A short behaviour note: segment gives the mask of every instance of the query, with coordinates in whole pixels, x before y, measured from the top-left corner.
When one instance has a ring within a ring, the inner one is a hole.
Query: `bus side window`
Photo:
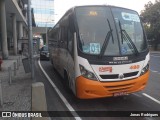
[[[64,32],[64,27],[62,25],[60,28],[60,37],[59,42],[60,48],[63,48],[64,37],[63,33],[64,34],[63,30]]]
[[[71,54],[72,54],[73,50],[73,38],[74,38],[72,33],[71,32],[69,28],[68,33],[68,49]]]
[[[52,30],[49,36],[50,42],[50,46],[54,46],[54,48],[57,44],[58,38],[57,40],[57,35],[58,29],[55,29],[53,32]]]
[[[70,31],[74,33],[75,32],[74,19],[74,18],[71,14],[69,17],[69,25]]]
[[[68,28],[66,26],[62,26],[64,27],[61,27],[61,41],[60,39],[61,43],[60,42],[61,46],[61,47],[67,49],[67,45],[68,33],[67,35]]]
[[[61,35],[61,28],[59,28],[57,32],[57,47],[59,48],[60,47]]]
[[[72,58],[74,53],[73,50],[73,44],[74,38],[74,34],[75,28],[74,30],[74,25],[73,16],[72,18],[70,14],[69,18],[69,22],[68,35],[68,49],[72,56]]]
[[[63,16],[65,17],[60,21],[60,31],[61,29],[60,35],[60,39],[59,44],[61,48],[63,48],[67,49],[67,45],[68,33],[67,34],[68,28],[68,15]]]

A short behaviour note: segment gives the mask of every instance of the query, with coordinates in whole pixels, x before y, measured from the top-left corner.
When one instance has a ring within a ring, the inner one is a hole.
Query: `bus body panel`
[[[80,57],[79,56],[77,61],[79,62],[78,65],[82,65],[85,66],[86,69],[92,72],[97,76],[98,80],[91,80],[86,78],[81,75],[80,71],[75,71],[76,73],[76,85],[77,97],[83,99],[97,98],[113,96],[117,93],[118,94],[124,93],[127,94],[139,91],[144,89],[147,83],[149,75],[149,71],[144,74],[145,75],[140,75],[141,73],[142,68],[148,64],[149,60],[149,54],[148,54],[145,59],[146,60],[135,63],[122,65],[112,65],[113,70],[111,74],[110,72],[110,75],[122,73],[123,74],[126,72],[132,72],[136,70],[133,70],[133,71],[129,68],[132,66],[139,65],[138,72],[136,76],[128,77],[121,79],[120,78],[114,79],[104,79],[100,78],[101,72],[99,72],[99,67],[103,66],[107,66],[108,67],[110,65],[90,65],[86,58],[85,59]],[[103,75],[104,75],[108,74],[108,70],[105,74],[104,72]],[[108,89],[107,87],[108,85]]]
[[[129,77],[126,77],[122,80],[132,79],[140,76],[142,68],[147,65],[149,61],[149,54],[148,54],[145,60],[139,62],[127,64],[115,65],[105,65],[107,64],[101,65],[90,65],[87,59],[81,58],[83,57],[78,57],[78,59],[79,63],[77,64],[85,66],[86,69],[92,72],[97,76],[100,81],[121,81],[121,79],[117,78],[112,79],[106,78],[108,79],[103,79],[99,76],[101,75],[103,76],[108,75],[112,75],[127,74],[125,75]],[[77,76],[75,77],[78,77],[82,74],[79,72],[77,72]],[[112,69],[110,70],[106,69],[108,68]],[[133,75],[129,75],[131,74],[133,73]],[[101,69],[103,70],[100,70]]]
[[[147,83],[149,75],[149,70],[148,72],[141,76],[133,79],[129,80],[114,82],[105,82],[95,81],[87,79],[82,76],[77,77],[76,81],[77,89],[77,97],[82,99],[86,99],[108,97],[117,96],[126,95],[130,93],[137,92],[144,89]]]
[[[69,82],[69,86],[75,95],[76,95],[75,82],[75,67],[74,69],[75,64],[73,63],[75,63],[72,57],[68,51],[64,49],[56,48],[51,48],[51,51],[50,52],[52,53],[51,56],[50,56],[53,62],[53,65],[58,72],[65,81],[66,79],[65,77],[67,76],[64,76],[64,72],[68,73],[67,74],[67,75]]]
[[[75,66],[74,61],[71,55],[69,53],[68,56],[67,67],[68,75],[69,79],[70,87],[74,94],[76,95],[76,91],[75,80]]]
[[[69,41],[71,41],[72,40],[68,38],[68,33],[67,38],[63,38],[61,34],[62,34],[63,31],[59,27],[68,27],[67,33],[68,32],[69,32],[70,27],[66,21],[71,18],[67,16],[69,16],[71,12],[67,12],[57,25],[59,30],[58,35],[57,42],[57,46],[55,47],[50,47],[50,55],[52,62],[53,60],[53,65],[63,78],[64,82],[66,80],[65,75],[66,73],[69,81],[69,86],[73,92],[78,98],[85,99],[96,98],[107,97],[123,95],[139,91],[144,89],[147,83],[149,75],[149,70],[142,75],[141,73],[143,68],[148,65],[149,59],[149,52],[148,55],[144,54],[144,58],[145,59],[134,62],[128,60],[128,63],[122,64],[124,63],[118,63],[120,61],[116,61],[112,60],[111,62],[117,62],[118,64],[93,64],[89,62],[88,57],[81,56],[79,53],[86,54],[81,52],[79,46],[80,39],[79,35],[78,26],[76,22],[76,20],[72,20],[72,24],[77,30],[74,31],[74,34],[72,33],[74,37],[73,42],[73,50],[69,50],[68,45],[69,47]],[[89,79],[82,75],[82,71],[80,70],[80,66],[82,66],[88,71],[94,74],[96,78],[97,79]],[[76,19],[74,12],[73,12],[76,8],[72,9],[72,18]],[[94,16],[98,13],[92,11],[89,13],[93,16]],[[140,55],[136,56],[134,52],[133,51],[132,56],[138,57],[140,57]],[[116,28],[117,26],[113,27],[115,23],[111,23],[111,27]],[[113,39],[118,39],[118,36],[114,36]],[[116,55],[112,57],[121,57],[120,55]],[[92,58],[97,57],[99,56],[93,55]],[[119,31],[114,30],[114,34]],[[109,46],[109,50],[113,47]],[[98,44],[93,42],[92,44]],[[62,47],[66,45],[68,47]],[[102,59],[103,63],[106,63]],[[52,31],[51,33],[51,38],[52,36]],[[64,43],[64,41],[68,42]],[[56,26],[55,29],[57,29]],[[128,14],[131,15],[133,14]]]

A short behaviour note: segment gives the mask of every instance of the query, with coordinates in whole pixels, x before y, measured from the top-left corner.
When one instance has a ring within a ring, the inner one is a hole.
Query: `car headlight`
[[[141,74],[141,75],[145,74],[149,69],[149,64],[148,64],[142,69]]]
[[[81,75],[82,73],[82,76],[88,79],[95,80],[97,80],[96,76],[94,75],[95,74],[87,70],[84,66],[80,65],[79,64]]]

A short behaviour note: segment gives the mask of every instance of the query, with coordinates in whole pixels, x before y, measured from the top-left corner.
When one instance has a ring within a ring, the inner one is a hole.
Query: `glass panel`
[[[131,43],[132,41],[133,43],[138,51],[138,52],[142,52],[142,51],[146,50],[147,47],[146,42],[144,38],[144,35],[140,20],[138,14],[134,11],[129,10],[125,9],[117,8],[112,8],[112,14],[113,12],[114,19],[116,23],[116,27],[117,27],[120,40],[120,45],[121,53],[122,55],[133,54],[133,51],[135,51],[133,47],[129,41],[128,39],[131,39]],[[130,37],[125,37],[127,35]]]
[[[147,46],[146,41],[140,19],[137,13],[137,12],[130,10],[121,8],[111,7],[111,9],[108,7],[102,7],[98,6],[94,7],[90,7],[77,7],[76,10],[76,15],[79,31],[79,39],[80,37],[79,43],[79,47],[81,51],[85,53],[94,55],[98,55],[101,53],[104,42],[107,42],[106,46],[104,47],[104,51],[103,55],[111,56],[122,55],[129,55],[141,52],[147,49]],[[108,37],[108,41],[106,38],[107,38],[108,31],[109,32],[112,31],[111,33],[113,33]]]
[[[42,47],[42,51],[48,51],[48,47],[47,46],[43,46],[45,47]]]
[[[78,24],[79,30],[79,34],[80,38],[79,45],[81,51],[85,53],[90,54],[96,55],[100,54],[102,47],[107,35],[107,33],[111,31],[109,25],[111,25],[112,33],[115,34],[115,29],[113,29],[114,27],[113,20],[111,21],[112,16],[111,15],[110,9],[106,7],[80,7],[76,8],[76,16]],[[113,44],[111,34],[108,40],[110,42],[108,43],[107,48],[104,53],[104,55],[119,55],[119,51],[118,42],[116,39],[114,43]]]

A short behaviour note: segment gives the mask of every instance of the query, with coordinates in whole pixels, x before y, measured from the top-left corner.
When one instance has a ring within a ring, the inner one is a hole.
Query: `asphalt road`
[[[150,66],[150,77],[148,83],[146,87],[143,91],[125,96],[108,98],[97,99],[87,100],[81,100],[76,98],[71,92],[66,89],[63,83],[63,79],[60,76],[53,68],[50,62],[51,61],[40,61],[40,63],[50,79],[50,83],[48,80],[41,70],[39,66],[38,62],[36,62],[36,72],[35,70],[36,77],[36,81],[40,81],[44,83],[45,85],[48,111],[70,111],[68,110],[75,111],[96,111],[98,112],[95,114],[97,114],[101,113],[97,111],[156,111],[160,111],[160,53],[153,53],[152,55],[151,53]],[[96,120],[100,118],[94,117],[81,117],[80,114],[78,118],[71,117],[67,117],[63,118],[62,117],[52,118],[53,119],[73,119]],[[159,120],[160,116],[158,117],[134,117],[130,118],[130,119],[135,120]],[[128,120],[129,118],[125,117],[119,117],[118,119]],[[111,119],[112,120],[117,119],[117,117],[107,117],[107,119]],[[106,117],[101,117],[101,119],[106,119]],[[63,116],[64,115],[68,114],[63,112]],[[53,84],[55,84],[54,88]],[[58,91],[58,95],[57,93],[56,91]]]

